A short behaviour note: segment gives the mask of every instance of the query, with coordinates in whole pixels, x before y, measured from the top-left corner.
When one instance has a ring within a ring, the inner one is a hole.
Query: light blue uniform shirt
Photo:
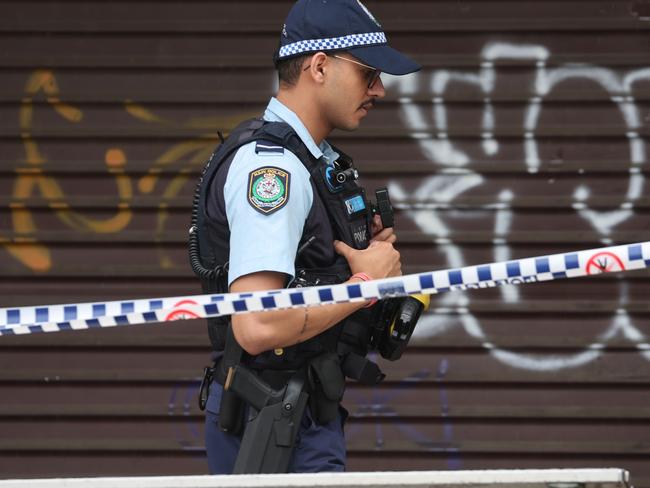
[[[256,151],[256,141],[239,148],[228,171],[224,189],[225,208],[230,230],[229,284],[243,275],[263,271],[281,272],[293,278],[295,270],[295,258],[304,225],[312,205],[313,195],[309,172],[298,158],[286,148],[283,152],[271,151]],[[249,201],[249,176],[252,172],[267,167],[278,168],[288,174],[288,198],[284,206],[266,216],[255,209]],[[271,98],[263,117],[267,121],[285,122],[290,125],[315,158],[322,158],[324,164],[329,164],[336,160],[339,156],[325,140],[318,146],[297,115],[275,98]]]

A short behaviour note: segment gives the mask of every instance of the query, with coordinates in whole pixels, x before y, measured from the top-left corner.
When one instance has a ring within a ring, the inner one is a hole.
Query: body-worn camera
[[[332,177],[338,184],[342,184],[349,180],[356,180],[359,176],[358,171],[354,167],[350,167],[350,168],[338,170],[334,170],[332,173]]]

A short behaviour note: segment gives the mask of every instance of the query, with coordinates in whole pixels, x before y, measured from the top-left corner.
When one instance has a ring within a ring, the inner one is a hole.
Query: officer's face
[[[327,92],[327,111],[329,120],[332,126],[344,130],[354,130],[358,128],[362,120],[368,113],[372,107],[375,100],[386,96],[382,81],[376,74],[374,69],[358,64],[358,60],[346,53],[328,56],[328,60],[332,65],[332,75]]]

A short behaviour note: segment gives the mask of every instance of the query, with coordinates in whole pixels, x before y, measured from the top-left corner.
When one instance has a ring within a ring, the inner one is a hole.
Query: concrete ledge
[[[0,488],[268,488],[302,487],[337,488],[416,488],[420,487],[453,488],[487,487],[528,488],[629,488],[629,473],[622,469],[610,468],[606,469],[491,470],[457,471],[383,472],[249,475],[213,476],[135,477],[90,478],[35,479],[23,480],[0,480]]]

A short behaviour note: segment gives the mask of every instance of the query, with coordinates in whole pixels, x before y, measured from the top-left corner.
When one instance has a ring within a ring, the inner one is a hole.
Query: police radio
[[[430,295],[415,294],[406,297],[385,299],[376,305],[377,313],[374,318],[375,324],[371,345],[375,347],[384,358],[393,361],[401,357],[411,337],[417,323],[422,313],[430,307]],[[373,207],[373,214],[380,216],[383,228],[394,227],[394,213],[387,188],[383,187],[376,190],[376,203]]]

